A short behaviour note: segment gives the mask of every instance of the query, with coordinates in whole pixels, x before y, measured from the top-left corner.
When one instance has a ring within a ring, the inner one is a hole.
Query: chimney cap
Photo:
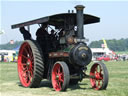
[[[76,10],[82,10],[86,7],[82,5],[81,5],[77,5],[75,6]]]

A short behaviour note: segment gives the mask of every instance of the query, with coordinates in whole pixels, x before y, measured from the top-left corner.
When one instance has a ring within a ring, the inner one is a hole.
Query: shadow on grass
[[[41,81],[40,87],[46,87],[53,88],[52,85],[52,83],[51,82],[47,80],[48,81]]]
[[[52,88],[52,85],[50,81],[41,81],[39,88],[43,87],[47,87]],[[17,82],[18,86],[23,87],[21,83],[19,82]]]
[[[79,89],[84,90],[88,90],[89,89],[89,90],[94,88],[87,88],[86,87],[86,86],[83,88],[79,86],[83,85],[81,86],[85,85],[89,85],[86,83],[79,83],[74,85],[70,85],[67,87],[71,90],[75,90]],[[51,89],[51,91],[55,91],[52,86],[52,83],[50,81],[46,80],[47,81],[41,81],[41,83],[39,87],[39,88],[46,87]],[[23,87],[21,83],[19,82],[17,82],[18,86]]]
[[[80,89],[85,90],[86,88],[79,87],[81,86],[78,84],[74,84],[76,85],[69,85],[69,87],[68,88],[72,90],[75,90]]]
[[[83,88],[79,86],[82,85],[89,85],[86,83],[78,83],[80,84],[70,85],[67,87],[71,90],[81,89],[84,90],[87,88]],[[40,87],[47,87],[52,88],[52,91],[55,91],[52,86],[52,83],[49,81],[42,81],[40,85]]]
[[[86,85],[89,85],[87,83],[79,83],[74,85],[69,85],[69,87],[68,88],[70,88],[71,90],[77,90],[77,89],[88,90],[88,89],[92,89],[92,88],[86,88]],[[81,87],[81,85],[85,87]],[[85,86],[84,86],[85,85]]]
[[[18,86],[23,87],[21,83],[19,82],[17,82]]]

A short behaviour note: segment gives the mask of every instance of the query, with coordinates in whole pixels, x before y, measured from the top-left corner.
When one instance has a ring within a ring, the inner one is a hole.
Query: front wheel
[[[53,67],[52,72],[52,82],[53,88],[57,91],[65,91],[67,88],[68,87],[70,78],[69,69],[66,63],[64,62],[56,62]]]
[[[107,88],[109,76],[108,75],[108,71],[104,63],[100,62],[96,62],[98,63],[94,63],[91,68],[90,72],[90,76],[93,77],[95,77],[90,79],[90,80],[92,87],[93,88],[97,90],[102,90]]]

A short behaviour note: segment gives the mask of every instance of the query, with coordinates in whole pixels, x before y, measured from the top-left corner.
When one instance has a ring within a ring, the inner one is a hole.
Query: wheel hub
[[[59,75],[56,75],[56,80],[59,80]]]
[[[29,59],[28,58],[26,65],[29,66],[31,64],[31,60]]]

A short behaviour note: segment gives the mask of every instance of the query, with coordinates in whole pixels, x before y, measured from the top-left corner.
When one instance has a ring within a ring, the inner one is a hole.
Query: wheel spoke
[[[22,71],[22,76],[23,80],[27,83],[27,81],[28,75],[27,77],[28,70],[27,70],[23,72]]]
[[[30,75],[33,77],[33,70],[32,66],[33,65],[29,66]]]
[[[28,75],[27,74],[28,70],[24,70],[23,72],[22,70],[22,74]]]
[[[98,71],[99,74],[101,67],[100,69],[100,65],[97,65]]]
[[[102,69],[100,65],[100,74],[102,71]]]
[[[25,77],[26,83],[30,83],[31,77],[30,76],[30,72],[28,70],[26,73],[26,79]]]
[[[31,54],[32,50],[31,52],[30,46],[27,46],[26,49],[28,49],[28,53]]]
[[[33,55],[30,56],[31,53],[32,55],[32,51],[29,50],[29,46],[26,46],[24,49],[24,50],[27,55],[28,56],[26,56],[22,54],[22,58],[23,56],[26,60],[26,62],[30,62],[30,65],[28,67],[27,64],[24,72],[26,72],[26,80],[25,78],[26,83],[30,83],[32,74],[32,67],[31,63],[34,58],[30,57]],[[31,61],[28,61],[29,60]]]
[[[62,78],[58,80],[63,83],[65,81],[62,79]]]
[[[33,64],[34,62],[34,58],[30,56],[29,55],[29,59],[30,59]]]
[[[25,66],[26,66],[26,63],[23,63],[20,65]]]
[[[100,80],[104,79],[103,78],[102,69],[100,65],[100,70],[99,74],[100,76]]]
[[[60,80],[63,84],[64,81],[64,78],[63,73],[59,73],[59,82]]]
[[[26,46],[25,52],[27,53],[29,57],[28,57],[32,62],[34,60],[31,48],[29,47],[31,46]]]
[[[24,49],[24,50],[27,55],[29,53],[26,47],[26,45]]]
[[[98,67],[96,67],[95,70],[96,74],[98,71]]]
[[[60,67],[59,65],[57,72],[58,71],[59,74],[60,72]]]
[[[100,79],[103,80],[103,74],[100,74]]]
[[[56,80],[56,84],[55,88],[58,89],[60,89],[59,82],[60,81]]]
[[[22,70],[21,75],[23,77],[25,77],[25,74]]]
[[[58,82],[59,87],[60,91],[62,86],[61,83],[62,82]]]
[[[29,58],[22,54],[22,57],[26,59],[27,61]]]
[[[100,86],[100,80],[98,80],[98,86]]]
[[[60,79],[59,77],[59,81],[63,83],[64,81],[65,80],[61,77]]]
[[[103,85],[103,80],[101,80],[102,82],[102,87]]]
[[[27,67],[26,64],[22,63],[24,64],[21,64],[20,66],[23,71],[26,70]]]
[[[28,78],[31,83],[31,72],[29,72],[28,77]]]
[[[32,67],[29,67],[29,71],[33,71]]]
[[[31,60],[33,60],[33,56],[32,51],[29,45],[28,48],[28,49]]]
[[[30,71],[31,77],[33,77],[33,71]]]
[[[32,64],[31,63],[28,67],[30,68],[28,68],[31,72],[32,68]]]
[[[25,71],[27,70],[27,67],[22,67],[22,70]]]
[[[28,75],[26,74],[25,82],[28,83]]]
[[[59,75],[58,74],[57,70],[55,73],[55,76]]]

